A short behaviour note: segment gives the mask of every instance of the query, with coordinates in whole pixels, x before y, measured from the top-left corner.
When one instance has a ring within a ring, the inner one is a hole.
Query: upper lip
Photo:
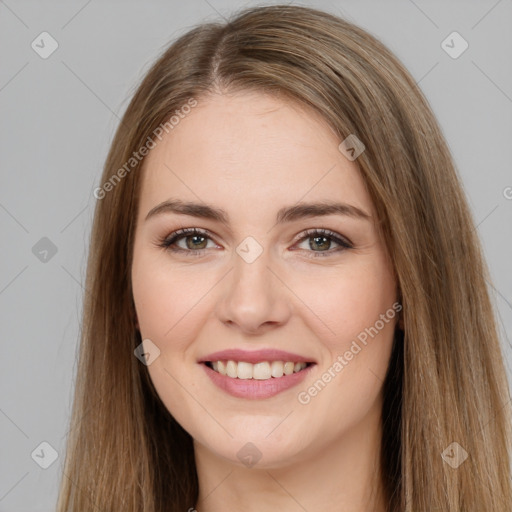
[[[251,351],[247,351],[239,349],[228,349],[212,353],[199,359],[199,363],[231,360],[240,362],[241,361],[251,363],[253,364],[266,361],[301,362],[311,363],[316,362],[309,358],[293,353],[275,349],[263,349]]]

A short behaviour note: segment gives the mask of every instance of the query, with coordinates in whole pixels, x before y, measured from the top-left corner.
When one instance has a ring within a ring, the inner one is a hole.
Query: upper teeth
[[[266,380],[273,377],[276,378],[291,374],[295,372],[299,372],[308,365],[304,362],[285,362],[281,361],[261,362],[253,364],[247,362],[228,360],[230,361],[216,361],[211,363],[214,370],[221,374],[232,378]]]

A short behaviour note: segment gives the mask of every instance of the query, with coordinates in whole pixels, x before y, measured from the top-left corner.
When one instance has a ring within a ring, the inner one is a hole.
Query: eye
[[[200,255],[203,250],[208,248],[208,241],[213,241],[208,233],[208,232],[195,228],[185,228],[174,232],[164,239],[160,241],[158,245],[164,249],[188,255]]]
[[[307,241],[307,250],[314,253],[311,257],[324,257],[352,248],[352,244],[340,235],[327,229],[314,229],[312,230],[307,230],[299,240],[300,245]],[[333,243],[339,247],[332,249],[332,245]]]
[[[165,238],[159,241],[158,246],[167,250],[180,253],[189,256],[200,256],[204,250],[213,247],[208,247],[208,242],[212,242],[214,246],[213,248],[218,247],[213,241],[208,232],[197,228],[185,228],[174,232]],[[353,248],[352,244],[340,235],[332,231],[325,229],[311,229],[303,233],[298,241],[299,245],[308,242],[307,248],[298,248],[314,254],[308,257],[325,257],[349,249]],[[333,243],[338,247],[332,248]]]

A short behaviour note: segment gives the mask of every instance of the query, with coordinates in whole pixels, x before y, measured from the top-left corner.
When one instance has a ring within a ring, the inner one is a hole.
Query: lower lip
[[[227,393],[238,398],[253,399],[263,399],[272,397],[297,385],[304,380],[308,373],[316,365],[312,364],[299,372],[277,378],[271,378],[266,380],[246,379],[233,378],[220,374],[209,367],[205,364],[201,363],[201,365],[214,384]]]

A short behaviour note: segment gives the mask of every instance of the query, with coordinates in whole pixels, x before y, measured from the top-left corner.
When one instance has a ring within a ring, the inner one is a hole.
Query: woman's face
[[[377,428],[382,404],[381,390],[389,360],[397,317],[396,288],[392,268],[376,229],[374,208],[355,163],[338,149],[340,141],[317,114],[276,98],[250,92],[206,97],[152,148],[146,159],[135,238],[132,283],[138,323],[145,349],[158,355],[147,367],[162,402],[179,423],[193,436],[197,450],[248,466],[277,467],[301,461],[341,444],[355,433]]]

